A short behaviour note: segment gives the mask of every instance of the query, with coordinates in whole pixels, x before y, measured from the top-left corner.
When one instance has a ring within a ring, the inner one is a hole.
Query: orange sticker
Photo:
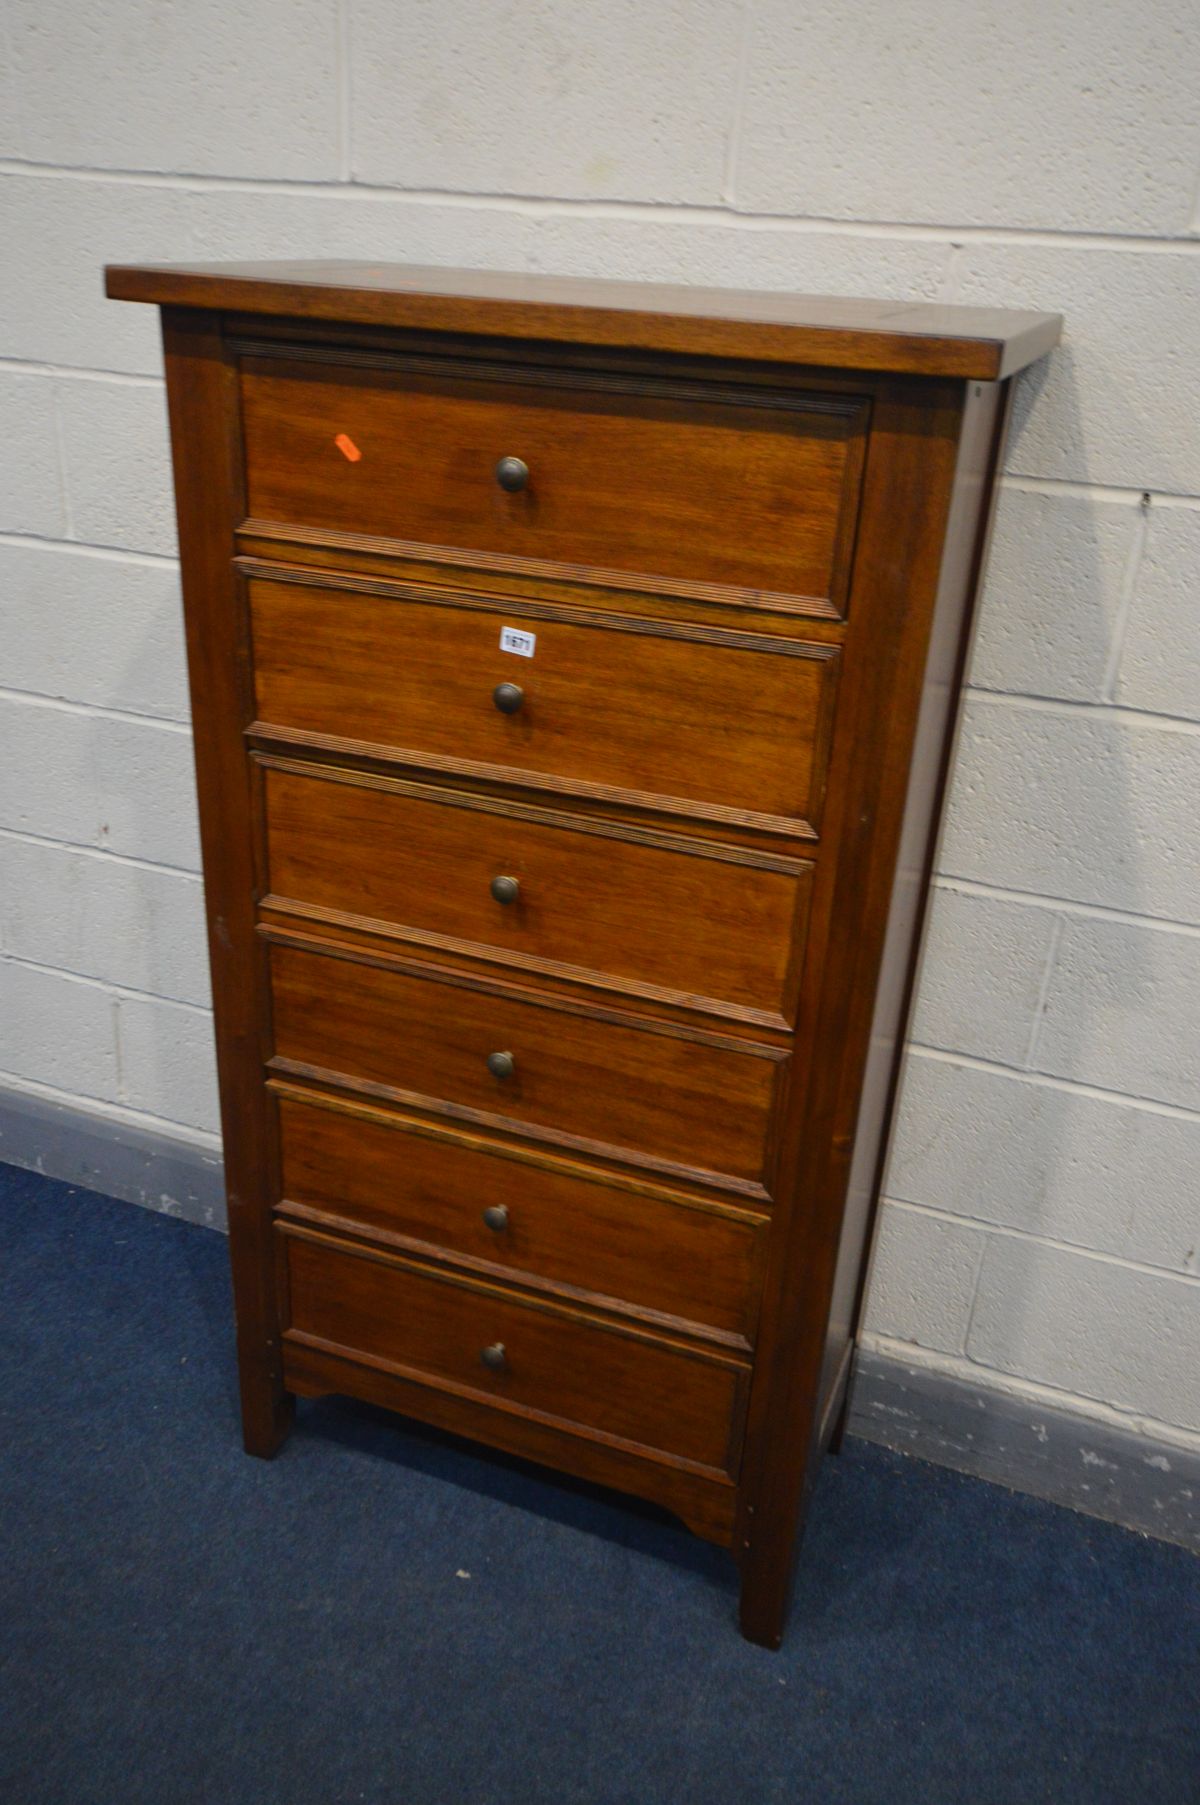
[[[334,444],[350,462],[354,463],[360,461],[362,453],[347,433],[340,433],[334,437]]]

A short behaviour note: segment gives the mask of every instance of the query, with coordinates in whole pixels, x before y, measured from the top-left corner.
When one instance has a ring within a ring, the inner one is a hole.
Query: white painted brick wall
[[[842,0],[759,0],[751,8],[740,138],[738,198],[747,208],[791,214],[1084,231],[1171,233],[1187,215],[1195,185],[1194,14],[1186,0],[1156,0],[1148,7],[1108,5],[1100,18],[1087,0],[1011,0],[964,6],[960,0],[881,0],[859,7]]]
[[[1200,1284],[1016,1237],[993,1236],[986,1247],[966,1348],[970,1359],[1027,1381],[1033,1380],[1138,1414],[1157,1416],[1184,1429],[1200,1433],[1200,1410],[1197,1406],[1195,1352],[1200,1336]]]
[[[178,573],[175,559],[154,559],[40,541],[21,544],[0,542],[0,642],[3,646],[3,683],[6,688],[131,715],[187,721],[188,707]]]
[[[85,28],[68,0],[10,0],[0,78],[0,591],[0,1068],[5,1082],[212,1143],[217,1119],[199,918],[198,863],[157,328],[151,312],[102,300],[103,262],[342,255],[1062,310],[1067,342],[1020,385],[870,1293],[868,1339],[982,1380],[1200,1437],[1200,53],[1188,0],[979,0],[782,0],[489,4],[484,0],[264,0],[250,10],[232,0],[97,0]]]
[[[75,0],[9,0],[7,16],[20,155],[37,163],[311,179],[334,177],[338,170],[337,132],[338,86],[328,78],[337,43],[337,11],[324,0],[256,0],[249,8],[220,0],[189,0],[186,6],[163,6],[159,0],[91,0],[84,17]]]
[[[1196,716],[1196,684],[1200,663],[1200,510],[1167,508],[1156,510],[1147,525],[1146,543],[1114,683],[1113,699],[1123,706],[1191,719]]]
[[[887,1208],[880,1221],[870,1315],[875,1333],[949,1355],[964,1354],[987,1236],[983,1232],[961,1221],[895,1206]]]
[[[1140,496],[1109,499],[1009,486],[998,498],[987,578],[988,604],[979,617],[971,674],[974,685],[996,692],[1084,702],[1103,701],[1113,635],[1125,604],[1127,575],[1139,544]],[[1031,568],[1031,546],[1038,548],[1036,571]]]
[[[169,1118],[170,1122],[216,1133],[219,1123],[211,1017],[208,1011],[183,1007],[154,996],[123,996],[117,998],[117,1025],[124,1099],[144,1113]]]
[[[1075,1078],[1097,1087],[1200,1111],[1200,934],[1103,919],[1066,916],[1049,977],[1032,1056],[1035,1068],[1057,1076]]]
[[[719,0],[610,0],[599,6],[564,5],[561,0],[531,0],[519,7],[500,7],[491,0],[411,0],[399,8],[390,0],[350,0],[350,39],[362,52],[351,61],[351,94],[355,173],[365,182],[466,192],[706,204],[718,201],[725,171],[725,135],[712,124],[727,109],[730,70],[737,65],[741,22],[738,8]]]
[[[932,897],[927,935],[923,980],[916,1003],[912,1033],[921,1042],[1010,1065],[1023,1065],[1031,1037],[1031,1024],[1037,1015],[1047,961],[1059,926],[1056,913],[1004,898],[981,896],[942,883]]]
[[[104,989],[53,971],[5,960],[0,962],[0,1072],[88,1099],[115,1100],[120,1092],[114,997]]]
[[[4,498],[4,520],[7,530],[55,539],[66,531],[64,494],[52,384],[38,376],[18,375],[0,370],[0,490]]]
[[[9,957],[188,1003],[207,1005],[210,997],[200,877],[83,848],[0,834],[0,854],[7,877],[0,899],[0,950]]]
[[[978,695],[967,703],[957,766],[951,788],[942,853],[943,872],[977,882],[1176,921],[1200,923],[1200,836],[1196,833],[1200,772],[1200,731],[1106,708],[1089,709]]]
[[[1200,1120],[1195,1113],[1131,1101],[1066,1081],[1047,1083],[1041,1076],[940,1054],[914,1052],[906,1068],[897,1141],[887,1181],[891,1199],[920,1208],[1186,1274],[1200,1275],[1200,1235],[1197,1228],[1195,1186],[1200,1164]]]
[[[165,393],[159,381],[130,382],[76,377],[54,383],[61,427],[64,474],[72,536],[89,545],[118,547],[171,557],[176,545]]]
[[[75,706],[0,695],[0,741],[6,750],[0,764],[0,828],[191,870],[199,867],[190,736],[184,728]]]

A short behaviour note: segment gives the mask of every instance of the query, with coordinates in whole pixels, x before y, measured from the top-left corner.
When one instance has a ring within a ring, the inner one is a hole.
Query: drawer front
[[[782,1012],[797,903],[807,899],[810,868],[756,854],[705,856],[685,843],[656,844],[464,805],[463,799],[367,778],[354,781],[268,765],[263,774],[270,897],[503,951],[508,955],[634,980],[648,987],[716,1000],[776,1017]],[[501,877],[517,881],[515,901],[497,901],[490,886]]]
[[[765,1226],[747,1217],[602,1183],[578,1168],[535,1164],[471,1136],[423,1133],[378,1113],[348,1112],[285,1095],[278,1097],[283,1199],[295,1205],[499,1267],[726,1332],[747,1339],[752,1331]]]
[[[256,579],[248,583],[254,647],[256,712],[263,723],[465,762],[634,793],[680,810],[751,812],[814,828],[819,819],[838,662],[835,647],[643,622],[634,627],[522,616],[484,606],[446,606],[400,594],[377,595],[323,584]],[[532,659],[500,650],[501,628],[508,623],[536,637]],[[522,692],[512,713],[501,712],[492,695],[500,684],[517,685]]]
[[[290,1315],[286,1337],[313,1340],[432,1384],[486,1398],[503,1407],[591,1431],[708,1468],[731,1472],[741,1422],[746,1370],[732,1361],[699,1356],[666,1342],[630,1336],[591,1319],[524,1302],[500,1288],[458,1281],[421,1268],[364,1255],[325,1236],[316,1242],[289,1229],[282,1234]],[[503,1366],[494,1370],[481,1358],[485,1349],[503,1349]]]
[[[408,1101],[446,1105],[451,1113],[519,1127],[535,1137],[655,1166],[761,1197],[768,1128],[780,1055],[697,1033],[656,1031],[615,1016],[594,1015],[493,990],[275,943],[271,948],[272,1006],[276,1059],[380,1086]],[[495,1077],[487,1064],[489,1055],[503,1052],[513,1056],[512,1076]]]
[[[843,596],[857,507],[866,407],[856,399],[622,377],[572,378],[534,367],[464,378],[417,359],[380,359],[381,368],[245,355],[241,380],[249,508],[254,518],[567,567],[583,580],[745,590],[820,601]],[[513,493],[500,485],[497,463],[516,458],[529,470],[526,485]]]

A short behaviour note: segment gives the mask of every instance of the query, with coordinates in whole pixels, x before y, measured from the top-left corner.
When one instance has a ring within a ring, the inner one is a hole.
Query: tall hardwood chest
[[[108,271],[109,295],[162,306],[187,626],[246,1445],[269,1456],[287,1432],[294,1396],[342,1392],[662,1504],[738,1560],[745,1634],[778,1645],[794,1545],[817,1454],[840,1430],[867,1245],[973,598],[978,584],[1011,376],[1057,341],[1057,316],[316,262]]]

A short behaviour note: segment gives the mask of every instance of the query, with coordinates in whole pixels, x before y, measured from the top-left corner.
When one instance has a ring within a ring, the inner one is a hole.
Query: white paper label
[[[499,644],[502,651],[529,658],[534,656],[537,635],[505,625],[501,631]]]

